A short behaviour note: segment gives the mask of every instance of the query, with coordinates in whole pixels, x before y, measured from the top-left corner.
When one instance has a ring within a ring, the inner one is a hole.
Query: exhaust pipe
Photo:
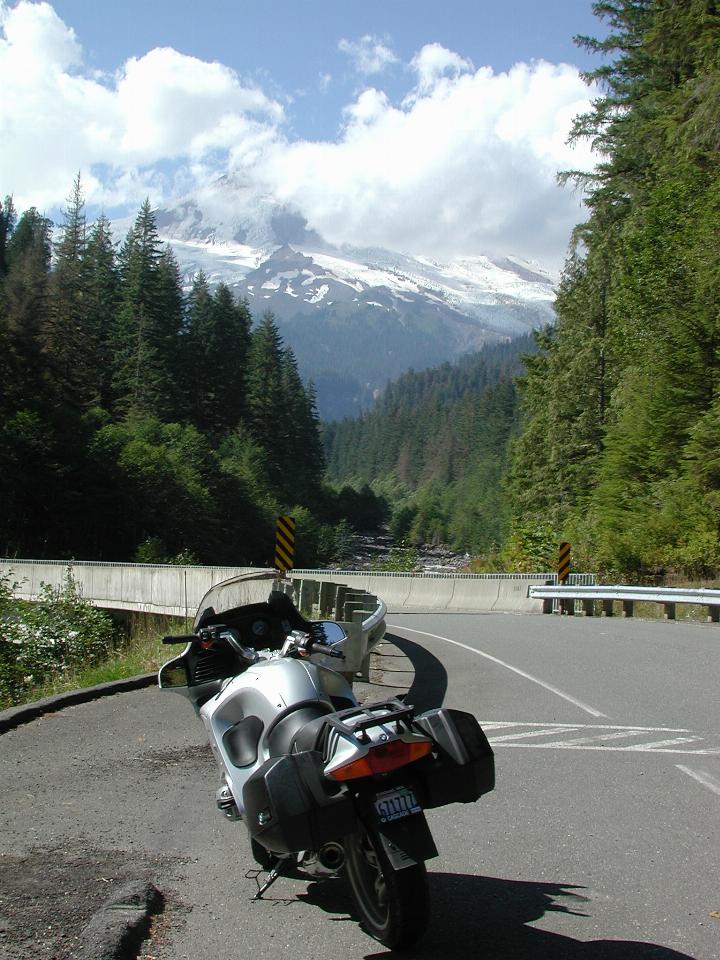
[[[323,845],[318,852],[318,859],[321,865],[327,870],[334,872],[340,871],[345,861],[345,854],[343,846],[339,843],[331,841]]]

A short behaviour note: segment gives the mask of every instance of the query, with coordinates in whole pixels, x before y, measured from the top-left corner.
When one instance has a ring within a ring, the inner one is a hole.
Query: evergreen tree
[[[186,303],[186,335],[184,339],[184,370],[189,389],[188,418],[201,430],[207,429],[208,413],[208,393],[214,388],[209,380],[210,374],[209,366],[206,360],[206,342],[212,326],[211,309],[211,294],[207,278],[202,270],[195,275]]]
[[[4,202],[0,202],[0,286],[8,270],[7,253],[7,247],[15,227],[17,218],[12,198],[11,196],[6,196]]]
[[[91,229],[86,246],[84,271],[86,290],[84,306],[84,326],[87,343],[86,355],[88,359],[87,384],[89,401],[103,408],[109,408],[112,396],[113,339],[119,302],[119,275],[109,219],[102,215]]]
[[[221,283],[214,293],[212,305],[214,335],[208,344],[208,360],[216,383],[214,409],[209,413],[210,429],[214,434],[225,435],[235,428],[246,415],[245,396],[245,384],[250,337],[251,317],[246,300],[237,304],[228,286]]]
[[[289,426],[284,457],[286,476],[290,483],[285,485],[286,496],[302,504],[309,505],[317,502],[321,482],[325,472],[325,462],[320,433],[320,429],[313,386],[305,388],[300,377],[292,349],[288,348],[283,351],[282,363],[283,416],[287,418]]]
[[[43,344],[56,390],[64,400],[78,405],[91,396],[90,376],[95,367],[95,357],[91,354],[92,342],[86,327],[87,291],[86,262],[86,223],[83,193],[78,173],[69,197],[55,252],[55,262],[51,277],[50,308],[43,328]]]
[[[188,417],[187,409],[190,392],[184,377],[182,338],[185,324],[185,307],[180,270],[172,248],[168,245],[161,254],[158,265],[158,311],[155,327],[158,384],[156,406],[156,412],[166,420],[187,422]]]
[[[173,410],[173,380],[175,355],[173,351],[172,334],[179,322],[177,314],[178,280],[173,261],[161,251],[155,219],[150,204],[146,199],[123,246],[120,256],[120,301],[114,338],[114,371],[113,386],[119,408],[164,416]]]
[[[291,428],[284,405],[286,397],[284,385],[283,344],[272,313],[267,312],[252,333],[248,358],[247,393],[248,425],[252,435],[265,449],[269,476],[274,489],[281,490],[285,484],[286,452],[288,448]]]
[[[47,376],[42,351],[42,331],[47,321],[48,307],[48,280],[51,251],[51,223],[33,207],[22,214],[7,245],[8,271],[3,284],[2,293],[8,372],[4,385],[5,395],[15,404],[30,403],[33,407],[47,390]]]

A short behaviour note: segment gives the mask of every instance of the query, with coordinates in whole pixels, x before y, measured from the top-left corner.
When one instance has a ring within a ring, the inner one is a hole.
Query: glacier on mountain
[[[312,230],[301,215],[271,200],[225,183],[226,194],[233,203],[219,204],[217,192],[189,199],[156,214],[160,237],[172,246],[188,289],[195,274],[202,270],[212,286],[223,282],[238,296],[246,298],[256,319],[270,309],[276,317],[283,337],[294,350],[304,377],[314,379],[320,413],[325,418],[351,415],[368,406],[387,381],[412,367],[419,369],[451,360],[486,343],[519,336],[552,320],[557,276],[537,265],[509,255],[498,257],[487,254],[459,257],[446,262],[427,257],[402,254],[378,248],[333,247]]]

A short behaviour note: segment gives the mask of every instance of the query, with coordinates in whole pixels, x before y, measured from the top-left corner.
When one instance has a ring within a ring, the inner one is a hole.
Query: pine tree
[[[33,207],[22,214],[7,245],[8,271],[3,284],[2,297],[4,314],[5,336],[7,341],[9,374],[4,384],[4,392],[17,404],[29,403],[34,406],[47,390],[47,373],[42,353],[42,330],[47,321],[48,307],[48,279],[51,251],[51,223]]]
[[[7,247],[15,227],[17,219],[12,197],[6,196],[4,202],[0,202],[0,286],[8,270],[7,253]]]
[[[112,396],[113,339],[119,302],[119,275],[109,219],[102,215],[90,231],[85,252],[85,282],[86,286],[84,326],[87,339],[87,356],[89,360],[87,374],[88,400],[104,408],[109,408]]]
[[[174,360],[172,334],[178,323],[176,299],[178,280],[173,263],[161,250],[155,219],[150,204],[146,199],[123,246],[120,256],[120,302],[114,337],[113,388],[120,408],[165,416],[172,411]]]
[[[267,312],[252,333],[248,358],[247,393],[248,424],[253,437],[266,451],[269,474],[273,489],[282,490],[285,485],[286,452],[288,448],[291,428],[284,405],[286,397],[284,386],[283,353],[283,344],[272,313]]]
[[[188,420],[187,406],[190,393],[184,377],[182,338],[185,324],[185,307],[180,270],[172,248],[168,245],[161,254],[158,266],[158,285],[159,309],[155,324],[155,331],[158,383],[155,410],[165,420],[183,422]]]
[[[286,476],[292,483],[286,487],[286,496],[290,499],[307,506],[316,503],[325,469],[325,460],[320,435],[314,390],[312,386],[305,388],[300,377],[292,349],[288,348],[283,353],[282,362],[283,414],[289,424],[284,459],[286,466]]]
[[[185,378],[189,387],[188,418],[202,431],[207,431],[209,420],[209,409],[211,405],[215,382],[207,358],[207,344],[210,337],[213,324],[211,294],[207,278],[202,270],[195,275],[186,305],[186,334],[183,345]]]
[[[43,345],[57,392],[67,401],[79,406],[93,393],[89,380],[95,365],[94,358],[88,353],[92,345],[85,326],[87,290],[86,265],[86,221],[80,175],[77,175],[69,197],[55,253],[55,262],[51,277],[50,307],[43,330]]]
[[[216,402],[210,425],[213,432],[220,435],[225,435],[235,428],[246,415],[245,385],[250,337],[251,317],[246,300],[237,304],[228,286],[221,283],[214,293],[212,307],[215,335],[210,345],[214,348],[209,357],[216,380]]]

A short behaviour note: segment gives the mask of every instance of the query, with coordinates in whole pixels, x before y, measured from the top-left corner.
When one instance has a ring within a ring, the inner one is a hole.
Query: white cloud
[[[400,61],[390,48],[385,45],[379,38],[370,35],[366,35],[357,41],[350,41],[342,38],[338,44],[338,49],[349,56],[353,60],[356,70],[364,75],[370,75],[380,73],[389,66]]]
[[[582,216],[577,195],[555,184],[558,169],[593,166],[589,148],[570,149],[565,143],[573,116],[588,106],[588,91],[574,67],[541,63],[515,65],[509,72],[496,74],[488,67],[448,76],[428,87],[425,73],[419,85],[400,107],[393,106],[382,91],[367,89],[345,110],[346,124],[341,141],[334,143],[285,143],[270,150],[263,163],[267,189],[302,209],[312,226],[331,241],[367,245],[382,245],[407,252],[442,257],[483,252],[516,253],[556,266],[563,257],[571,228]]]
[[[61,71],[77,65],[81,58],[80,46],[73,29],[66,26],[47,2],[33,3],[21,3],[11,10],[4,4],[0,4],[0,24],[5,34],[8,53],[19,67],[25,62],[32,71],[41,63],[47,69]]]
[[[410,66],[418,75],[418,91],[422,93],[430,91],[442,78],[448,76],[454,77],[472,70],[473,66],[470,61],[447,49],[438,43],[432,43],[424,46],[415,56],[412,60]]]
[[[0,21],[0,142],[0,185],[14,192],[18,207],[31,202],[39,206],[52,206],[66,195],[75,173],[81,168],[90,198],[110,202],[120,187],[136,184],[140,190],[156,178],[141,167],[181,157],[201,157],[251,139],[257,134],[257,117],[263,118],[262,136],[283,118],[282,107],[255,87],[243,83],[234,71],[220,63],[210,63],[163,48],[130,60],[109,80],[81,74],[81,49],[73,31],[65,26],[49,4],[23,2],[11,9],[3,6]],[[100,180],[89,171],[102,164],[112,185],[105,196]]]
[[[565,168],[591,169],[594,161],[588,147],[569,148],[565,143],[574,115],[588,107],[589,92],[574,67],[541,62],[518,64],[503,74],[480,68],[436,43],[424,46],[411,61],[417,83],[401,103],[393,103],[380,85],[363,90],[344,108],[342,129],[337,141],[305,142],[283,134],[283,107],[255,86],[243,82],[231,68],[160,48],[130,59],[110,79],[84,72],[79,41],[48,4],[22,1],[10,10],[0,4],[0,193],[13,192],[19,209],[33,204],[46,209],[62,203],[79,168],[91,202],[136,205],[146,194],[156,203],[169,203],[181,193],[197,193],[205,204],[223,205],[227,220],[227,194],[213,196],[212,183],[225,173],[244,186],[238,209],[256,194],[269,194],[298,208],[312,227],[332,242],[383,246],[439,259],[486,252],[522,254],[554,267],[562,260],[572,226],[583,216],[578,196],[556,185],[556,172]],[[366,37],[347,49],[369,68],[395,62],[395,55],[376,38]]]
[[[345,117],[349,120],[348,135],[353,136],[354,130],[363,125],[376,123],[390,110],[390,103],[386,94],[374,88],[370,88],[363,91],[354,103],[347,106],[344,110]]]

